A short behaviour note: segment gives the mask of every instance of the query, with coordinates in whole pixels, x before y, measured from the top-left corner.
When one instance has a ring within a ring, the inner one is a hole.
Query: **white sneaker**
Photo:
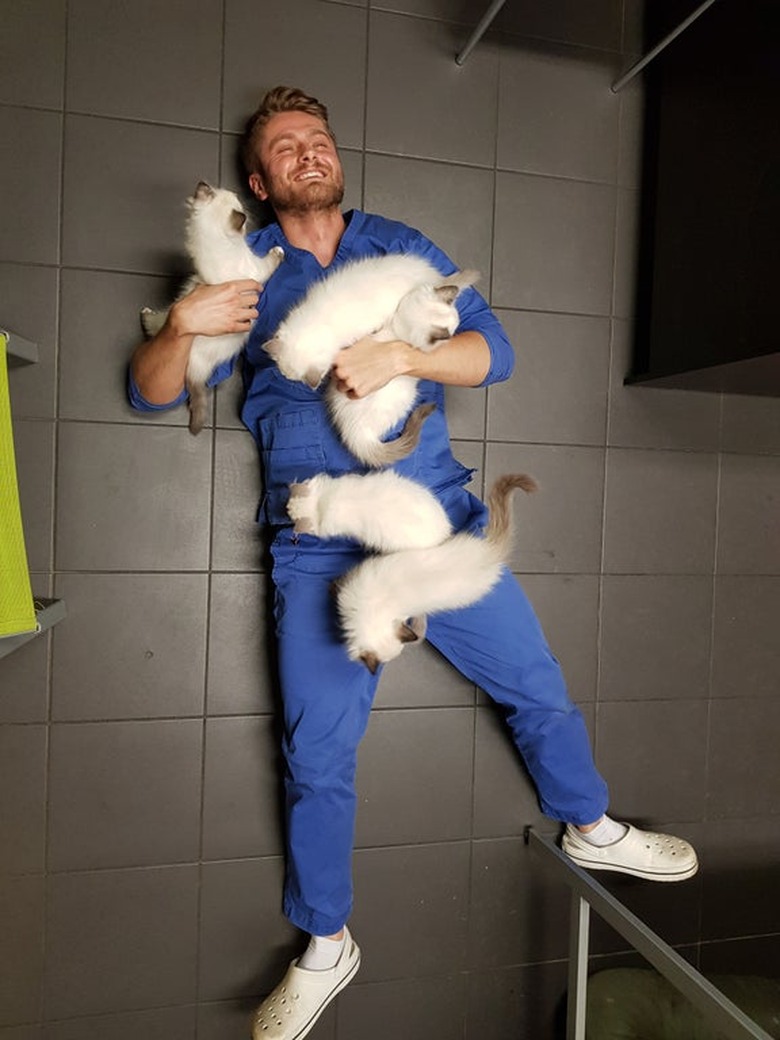
[[[300,1040],[307,1035],[327,1006],[355,975],[360,965],[360,950],[346,928],[345,942],[341,955],[334,968],[318,971],[297,968],[297,959],[292,962],[283,980],[260,1005],[254,1014],[252,1035],[254,1040]]]
[[[684,840],[669,835],[643,831],[625,823],[627,830],[623,837],[605,846],[597,846],[589,843],[575,827],[567,825],[562,841],[562,849],[578,865],[589,870],[605,870],[629,874],[648,880],[671,882],[685,880],[695,875],[698,869],[698,861],[696,853],[692,846]]]

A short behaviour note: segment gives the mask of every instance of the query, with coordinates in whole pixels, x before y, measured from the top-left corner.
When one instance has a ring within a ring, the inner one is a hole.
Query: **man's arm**
[[[478,332],[469,330],[455,335],[429,352],[420,350],[403,341],[379,342],[368,336],[338,353],[333,369],[333,375],[338,389],[354,398],[363,397],[381,387],[398,375],[407,375],[450,385],[472,387],[481,385],[490,370],[491,354],[486,339]]]
[[[228,282],[218,285],[200,285],[172,305],[166,322],[154,337],[138,346],[133,354],[130,365],[132,380],[143,399],[151,405],[164,406],[175,402],[183,391],[187,364],[192,343],[196,335],[214,336],[229,333],[248,332],[258,313],[256,308],[261,288],[259,282],[249,279]]]

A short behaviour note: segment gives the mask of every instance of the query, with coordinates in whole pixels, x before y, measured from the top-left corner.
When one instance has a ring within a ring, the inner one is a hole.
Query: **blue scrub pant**
[[[360,548],[341,540],[320,540],[282,529],[274,543],[275,614],[279,646],[279,666],[284,716],[285,783],[288,851],[283,911],[292,923],[310,934],[327,935],[338,932],[348,919],[352,905],[351,863],[356,805],[355,780],[357,747],[365,731],[378,679],[347,656],[339,632],[330,583],[362,559]],[[550,651],[530,603],[512,574],[505,569],[499,583],[487,596],[471,607],[429,616],[426,638],[462,673],[504,708],[511,735],[536,785],[542,811],[553,819],[578,824],[595,822],[607,808],[607,789],[593,763],[589,738],[579,709],[570,701],[560,667]],[[464,490],[456,489],[445,504],[456,529],[478,529],[484,519],[484,505]]]

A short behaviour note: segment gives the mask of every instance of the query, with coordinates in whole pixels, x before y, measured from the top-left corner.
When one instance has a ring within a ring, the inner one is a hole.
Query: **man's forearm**
[[[490,349],[482,334],[472,331],[467,331],[455,335],[429,352],[419,350],[406,344],[399,344],[400,371],[405,374],[450,385],[472,387],[480,385],[487,375],[490,368]]]
[[[131,370],[134,381],[140,393],[150,404],[165,405],[174,402],[180,395],[184,387],[186,369],[192,342],[195,337],[191,334],[178,334],[167,322],[157,335],[137,347],[131,361]]]

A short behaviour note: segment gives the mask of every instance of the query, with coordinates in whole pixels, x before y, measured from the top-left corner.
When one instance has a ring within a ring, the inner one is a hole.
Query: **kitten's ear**
[[[213,188],[206,181],[200,181],[197,185],[193,197],[200,202],[213,197],[215,193]]]
[[[230,217],[230,224],[233,230],[237,232],[241,232],[246,222],[246,214],[240,210],[232,210]]]
[[[275,338],[267,341],[263,344],[263,350],[265,350],[274,361],[278,361],[281,350],[281,342]]]
[[[417,642],[420,636],[413,626],[416,619],[412,619],[411,623],[403,622],[399,623],[396,630],[396,635],[401,643]]]
[[[436,294],[446,303],[451,304],[462,290],[473,285],[480,279],[480,273],[475,270],[456,271],[435,287]]]
[[[420,615],[409,619],[408,624],[411,629],[416,635],[419,640],[423,640],[425,637],[427,629],[427,619],[425,615]]]
[[[322,381],[323,375],[320,370],[313,367],[310,367],[306,372],[304,376],[304,382],[312,389],[317,389]]]
[[[439,299],[446,304],[452,304],[461,290],[457,286],[450,284],[446,284],[444,285],[435,286],[434,292]]]
[[[366,666],[372,675],[375,675],[381,662],[375,653],[367,650],[360,655],[360,659]]]

